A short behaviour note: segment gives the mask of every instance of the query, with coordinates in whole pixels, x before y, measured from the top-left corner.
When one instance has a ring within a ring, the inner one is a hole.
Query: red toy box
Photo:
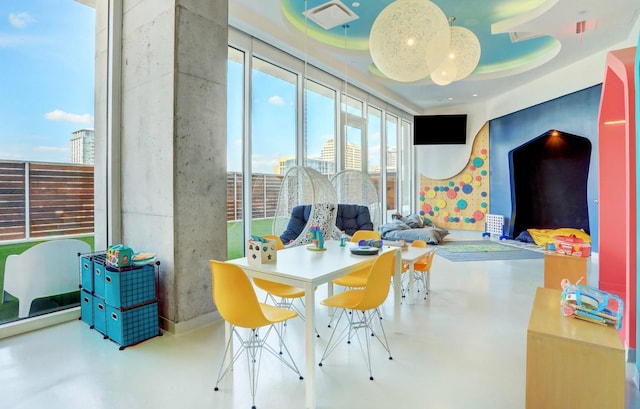
[[[554,241],[555,249],[558,254],[568,255],[578,257],[590,257],[591,247],[590,243],[585,243],[584,240],[579,238],[575,236],[554,236]]]

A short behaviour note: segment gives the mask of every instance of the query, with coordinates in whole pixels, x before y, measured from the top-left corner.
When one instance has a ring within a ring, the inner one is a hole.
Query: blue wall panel
[[[490,175],[491,182],[490,213],[504,215],[506,225],[510,222],[512,211],[510,178],[508,153],[512,150],[549,130],[554,129],[587,138],[592,142],[592,150],[587,190],[587,199],[589,210],[589,221],[592,239],[592,251],[597,252],[598,222],[598,210],[596,201],[598,197],[598,163],[597,159],[598,145],[598,119],[602,85],[600,84],[490,121]],[[562,206],[562,202],[555,205]]]

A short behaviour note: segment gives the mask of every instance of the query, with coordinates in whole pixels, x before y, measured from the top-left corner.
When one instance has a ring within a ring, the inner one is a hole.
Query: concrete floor
[[[419,408],[442,409],[517,409],[525,407],[526,331],[535,289],[543,284],[543,259],[452,263],[437,255],[432,270],[432,291],[427,301],[417,296],[415,304],[403,303],[400,334],[392,332],[393,300],[389,298],[382,309],[393,357],[391,362],[379,345],[374,344],[372,361],[375,380],[369,381],[362,354],[357,344],[340,346],[317,371],[318,408],[345,409]],[[232,374],[223,380],[217,393],[213,389],[223,351],[224,325],[220,322],[180,335],[165,334],[120,351],[117,346],[78,320],[0,340],[0,407],[16,409],[76,409],[251,408],[245,362],[240,360]],[[268,355],[264,355],[256,402],[258,409],[303,408],[305,387],[295,374]],[[297,319],[290,322],[287,332],[288,341],[298,365],[303,368],[303,322]],[[640,408],[640,396],[633,379],[633,365],[627,364],[626,409]],[[328,319],[325,307],[318,305],[318,360],[331,334],[322,319]],[[453,232],[447,239],[480,239],[480,233]],[[326,293],[326,288],[319,287],[318,299]]]

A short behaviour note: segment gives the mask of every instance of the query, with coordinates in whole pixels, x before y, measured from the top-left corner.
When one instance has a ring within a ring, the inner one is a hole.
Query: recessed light
[[[356,8],[360,6],[360,3],[358,2],[353,2],[352,5],[352,7]]]
[[[448,100],[451,101],[453,100],[453,97],[449,97]]]
[[[477,97],[478,95],[479,94],[475,93],[471,95],[474,97]]]

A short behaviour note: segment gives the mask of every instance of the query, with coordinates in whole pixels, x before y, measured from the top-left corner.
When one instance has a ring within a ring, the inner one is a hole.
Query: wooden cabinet
[[[588,264],[591,258],[586,258],[564,255],[553,252],[546,252],[544,255],[544,288],[561,289],[560,283],[562,279],[567,278],[571,283],[575,283],[583,276],[581,284],[586,286],[587,280]]]
[[[526,409],[565,409],[569,408],[592,409],[625,409],[625,351],[617,331],[612,327],[607,327],[573,318],[562,316],[560,304],[561,300],[561,290],[538,288],[535,297],[527,332],[526,383]]]

